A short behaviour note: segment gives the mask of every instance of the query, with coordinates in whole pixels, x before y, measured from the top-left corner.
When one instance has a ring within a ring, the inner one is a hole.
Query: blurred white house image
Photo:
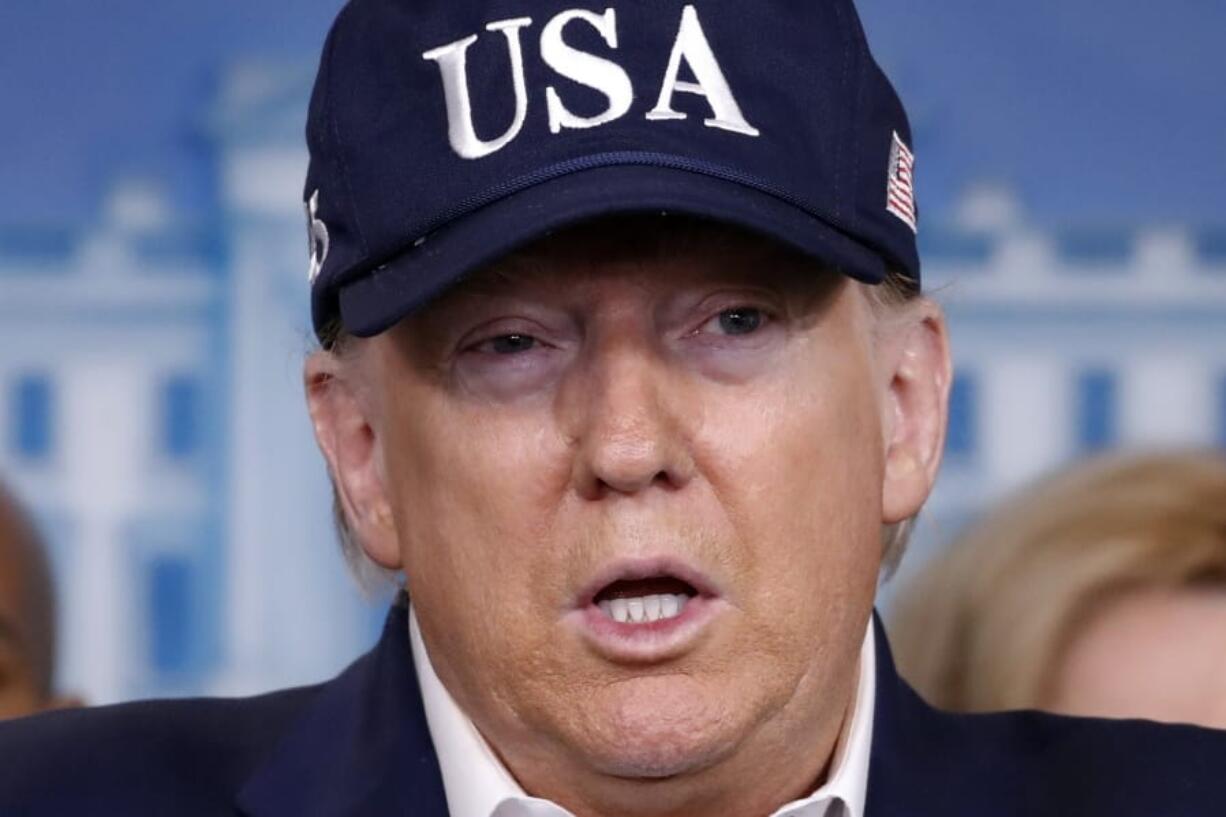
[[[311,347],[306,229],[301,200],[306,157],[302,131],[313,66],[250,62],[229,69],[203,126],[211,148],[201,159],[217,181],[213,212],[185,218],[160,195],[158,178],[116,177],[107,205],[86,230],[0,230],[0,475],[32,506],[53,543],[62,609],[62,684],[98,704],[153,694],[245,693],[326,678],[370,645],[384,602],[365,598],[347,574],[332,529],[330,488],[307,421],[300,380],[302,358]],[[957,368],[946,464],[911,558],[916,563],[986,502],[1070,459],[1110,447],[1226,445],[1226,225],[1075,225],[1057,231],[1035,228],[1008,188],[987,184],[968,190],[954,218],[920,226],[926,286],[948,309]]]

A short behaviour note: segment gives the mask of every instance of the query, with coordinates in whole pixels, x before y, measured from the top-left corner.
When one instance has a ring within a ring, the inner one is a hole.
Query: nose
[[[636,495],[651,489],[677,490],[687,485],[695,472],[683,420],[672,408],[681,398],[677,376],[646,347],[625,345],[593,354],[583,375],[571,384],[572,424],[574,445],[573,482],[577,493],[585,499],[595,500],[615,495]]]

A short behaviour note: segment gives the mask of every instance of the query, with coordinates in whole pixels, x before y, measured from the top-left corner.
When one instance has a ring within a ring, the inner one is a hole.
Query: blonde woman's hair
[[[902,587],[889,616],[892,641],[901,673],[933,704],[948,709],[971,712],[1040,707],[1049,699],[1054,673],[1073,634],[1106,599],[1135,589],[1180,587],[1205,583],[1226,585],[1226,454],[1207,452],[1108,457],[1079,465],[1035,485],[991,511],[923,570],[916,580]]]

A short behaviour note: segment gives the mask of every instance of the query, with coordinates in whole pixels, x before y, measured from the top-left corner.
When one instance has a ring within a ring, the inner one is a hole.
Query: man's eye
[[[529,335],[517,334],[508,334],[494,337],[479,345],[480,350],[500,355],[511,355],[528,351],[536,347],[538,343],[537,339]]]
[[[703,327],[703,331],[714,332],[732,336],[749,335],[760,329],[767,319],[765,315],[761,309],[750,307],[738,307],[724,310],[714,317]]]

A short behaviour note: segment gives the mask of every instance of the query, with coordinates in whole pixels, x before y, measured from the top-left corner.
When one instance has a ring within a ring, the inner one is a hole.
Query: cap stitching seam
[[[334,84],[335,78],[332,66],[334,53],[338,46],[344,19],[354,4],[348,2],[338,16],[335,26],[335,32],[329,45],[327,57],[329,64],[325,112],[336,146],[336,154],[346,192],[349,198],[349,209],[352,215],[355,229],[362,250],[363,258],[369,258],[370,252],[361,221],[345,155],[345,150],[339,131],[338,119],[333,115]]]
[[[834,165],[834,204],[836,217],[842,218],[842,195],[843,155],[844,147],[850,128],[845,126],[843,139],[838,140]],[[851,56],[851,48],[852,38],[848,37],[845,42],[841,83],[842,88],[846,90]],[[845,29],[845,22],[843,10],[837,3],[834,7],[834,12],[839,18],[840,30]]]
[[[684,171],[740,184],[780,200],[823,222],[844,237],[870,249],[863,236],[856,236],[837,215],[832,215],[815,206],[803,197],[777,187],[754,176],[716,165],[669,154],[627,151],[593,155],[560,162],[492,186],[455,206],[387,253],[383,260],[351,267],[344,276],[336,279],[335,286],[345,285],[370,272],[382,264],[408,252],[423,238],[476,211],[543,183],[578,171],[619,166],[651,166]]]
[[[867,84],[866,74],[870,69],[871,58],[866,44],[864,53],[862,56],[856,81],[856,90],[853,96],[855,107],[854,115],[857,121],[862,117],[864,106],[864,96]],[[853,151],[851,165],[852,181],[853,189],[860,190],[859,178],[862,166],[864,150],[860,148]],[[848,217],[852,229],[858,226],[860,220],[859,216],[860,212],[859,208],[853,207]]]

